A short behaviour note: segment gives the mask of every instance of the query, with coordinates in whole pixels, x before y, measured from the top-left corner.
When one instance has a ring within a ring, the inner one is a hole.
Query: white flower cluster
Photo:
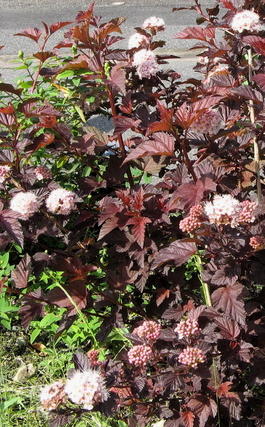
[[[83,372],[76,371],[72,377],[67,380],[65,387],[65,391],[68,396],[72,402],[83,406],[84,409],[89,410],[93,409],[94,403],[102,402],[108,399],[108,392],[105,386],[105,383],[103,378],[99,372],[95,370],[87,370]]]
[[[77,208],[76,207],[77,197],[75,193],[61,188],[56,189],[51,191],[51,192],[46,200],[46,204],[47,208],[51,213],[56,214],[67,215]],[[10,205],[10,209],[20,214],[22,220],[27,220],[36,213],[39,209],[41,204],[36,195],[32,192],[23,192],[23,191],[16,194],[11,200]]]
[[[252,32],[259,31],[263,28],[262,27],[260,23],[260,18],[258,14],[252,11],[248,10],[243,10],[243,11],[236,13],[233,18],[230,25],[232,29],[236,32],[242,33],[245,29]]]
[[[71,191],[66,190],[62,188],[59,188],[52,191],[51,192],[48,197],[46,201],[46,204],[47,208],[51,213],[56,214],[67,215],[71,213],[71,211],[75,210],[76,207],[77,197],[75,193]]]
[[[61,381],[57,381],[50,385],[47,385],[42,388],[40,395],[40,401],[43,409],[49,411],[55,410],[61,404],[65,402],[66,398],[66,396],[64,388],[64,383]]]
[[[40,401],[43,409],[49,411],[55,410],[60,405],[64,403],[69,399],[74,403],[82,406],[84,410],[89,410],[93,409],[94,405],[100,402],[102,402],[108,399],[109,394],[105,386],[104,378],[102,376],[98,371],[90,369],[83,372],[79,371],[75,371],[72,377],[65,382],[61,381],[57,381],[50,385],[43,387],[40,393]]]
[[[133,66],[135,66],[140,79],[145,78],[149,78],[157,73],[158,69],[158,65],[157,61],[156,56],[153,51],[146,49],[142,49],[140,50],[134,54],[133,59]]]
[[[38,211],[40,206],[40,202],[38,200],[36,195],[32,192],[18,192],[11,200],[10,205],[10,209],[20,214],[21,215],[21,219],[26,220],[27,220],[32,216]]]
[[[129,39],[128,44],[128,49],[134,49],[148,45],[148,38],[144,35],[137,32],[138,33],[134,33]]]
[[[236,227],[240,224],[247,223],[251,223],[255,221],[257,204],[248,200],[241,202],[229,194],[223,195],[215,195],[212,202],[206,202],[204,205],[204,212],[208,219],[210,223],[219,225],[220,224],[228,224],[232,227]]]
[[[146,30],[147,29],[153,30],[160,31],[165,29],[165,23],[163,19],[158,17],[153,16],[148,18],[143,22],[142,28]]]

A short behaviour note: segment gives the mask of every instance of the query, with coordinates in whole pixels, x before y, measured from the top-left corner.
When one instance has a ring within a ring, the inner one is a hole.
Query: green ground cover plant
[[[197,12],[197,23],[176,35],[176,39],[192,39],[200,53],[195,68],[199,78],[186,79],[173,70],[169,61],[175,57],[157,51],[167,43],[163,39],[164,21],[158,17],[150,17],[138,26],[128,41],[128,49],[120,48],[124,18],[114,18],[107,22],[95,15],[93,3],[71,20],[23,30],[15,36],[32,39],[33,55],[27,59],[21,50],[18,55],[18,67],[25,75],[14,85],[0,82],[0,300],[1,364],[0,418],[3,425],[58,426],[145,427],[263,426],[265,400],[264,377],[265,348],[264,257],[265,250],[264,173],[265,3],[261,1],[237,0],[219,0],[213,8],[204,7],[196,0],[193,6],[173,9],[177,14],[189,9]],[[87,123],[94,112],[111,120],[113,131],[106,132]],[[63,40],[52,47],[52,35],[61,29],[64,33]]]

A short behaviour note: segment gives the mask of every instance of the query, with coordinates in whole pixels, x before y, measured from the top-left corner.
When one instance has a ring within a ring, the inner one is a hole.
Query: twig
[[[260,153],[259,144],[256,136],[255,136],[253,141],[254,155],[254,162],[256,175],[256,179],[257,193],[258,203],[260,203],[262,198],[261,184],[260,169]],[[252,80],[252,70],[253,64],[252,51],[250,47],[248,50],[248,60],[249,74],[248,78],[250,83]],[[250,118],[252,125],[255,125],[255,116],[254,105],[253,100],[250,100],[248,106],[249,110]]]

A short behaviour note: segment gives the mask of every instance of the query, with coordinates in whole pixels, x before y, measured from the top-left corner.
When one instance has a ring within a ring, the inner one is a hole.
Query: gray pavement
[[[158,16],[164,18],[166,25],[166,29],[164,33],[160,33],[162,37],[167,43],[164,49],[164,53],[174,53],[184,58],[181,60],[174,61],[174,68],[180,73],[192,75],[191,69],[196,61],[194,52],[190,53],[186,50],[194,43],[190,41],[174,39],[174,35],[185,28],[186,26],[195,25],[196,14],[192,11],[181,11],[172,13],[172,8],[178,6],[186,6],[194,3],[189,0],[177,0],[173,1],[161,0],[97,0],[95,9],[97,14],[107,20],[117,16],[123,16],[127,18],[126,23],[122,25],[124,41],[120,44],[126,47],[128,38],[134,31],[134,27],[140,26],[144,19],[150,16]],[[0,44],[6,46],[1,50],[0,61],[0,68],[2,76],[7,80],[12,80],[18,75],[14,70],[13,58],[21,48],[26,54],[30,54],[34,48],[34,42],[28,39],[21,37],[14,37],[13,34],[29,27],[36,26],[41,28],[41,20],[49,24],[57,21],[70,20],[80,9],[84,10],[89,3],[83,0],[0,0],[1,13],[0,20]],[[54,44],[63,37],[64,28],[53,36],[52,43]],[[201,2],[205,7],[210,7],[215,4],[215,0],[202,0]]]

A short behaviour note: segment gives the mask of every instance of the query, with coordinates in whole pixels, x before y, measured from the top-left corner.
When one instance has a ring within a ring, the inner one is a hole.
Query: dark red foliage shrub
[[[2,247],[12,241],[24,246],[25,254],[13,273],[14,292],[27,287],[30,271],[38,276],[45,267],[64,272],[67,295],[60,289],[30,289],[22,296],[21,319],[25,327],[35,318],[42,315],[48,304],[69,309],[61,327],[66,328],[79,310],[103,318],[97,338],[103,344],[113,328],[128,327],[133,348],[121,351],[115,359],[100,363],[92,352],[87,359],[88,367],[77,363],[77,370],[87,370],[91,365],[99,367],[110,393],[107,400],[95,402],[95,409],[126,420],[129,426],[144,426],[157,418],[165,420],[165,427],[213,426],[227,424],[235,426],[264,426],[265,298],[264,240],[265,236],[263,166],[265,117],[264,112],[265,5],[263,1],[235,0],[220,0],[215,8],[203,8],[197,0],[191,8],[198,13],[197,25],[183,30],[176,38],[194,40],[201,52],[196,67],[199,78],[184,80],[170,66],[170,59],[154,52],[164,44],[155,38],[162,27],[137,28],[139,45],[126,51],[114,46],[120,39],[122,17],[105,23],[93,13],[93,5],[79,13],[57,49],[74,46],[76,52],[73,57],[62,60],[61,66],[49,66],[49,59],[56,53],[45,50],[46,42],[52,34],[68,22],[26,30],[16,35],[30,38],[39,45],[34,55],[39,61],[39,67],[32,84],[32,98],[24,101],[20,91],[10,85],[1,86],[14,99],[0,109],[1,139],[1,161],[4,178],[1,185],[2,207],[0,218]],[[113,119],[115,130],[110,136],[92,127],[71,128],[65,112],[35,98],[42,78],[46,83],[53,82],[59,72],[80,69],[80,90],[100,97],[98,108]],[[49,154],[46,165],[50,170],[40,182],[31,159],[42,150]],[[69,163],[78,161],[78,168],[68,181],[55,164],[64,157]],[[143,325],[144,320],[156,322],[159,334],[151,340]],[[59,410],[53,425],[62,423],[71,409],[66,407]],[[27,201],[14,206],[9,200],[22,191]],[[89,178],[82,173],[88,165],[92,169]],[[187,271],[192,263],[193,271],[188,278]],[[65,187],[69,192],[56,191],[59,187]]]

